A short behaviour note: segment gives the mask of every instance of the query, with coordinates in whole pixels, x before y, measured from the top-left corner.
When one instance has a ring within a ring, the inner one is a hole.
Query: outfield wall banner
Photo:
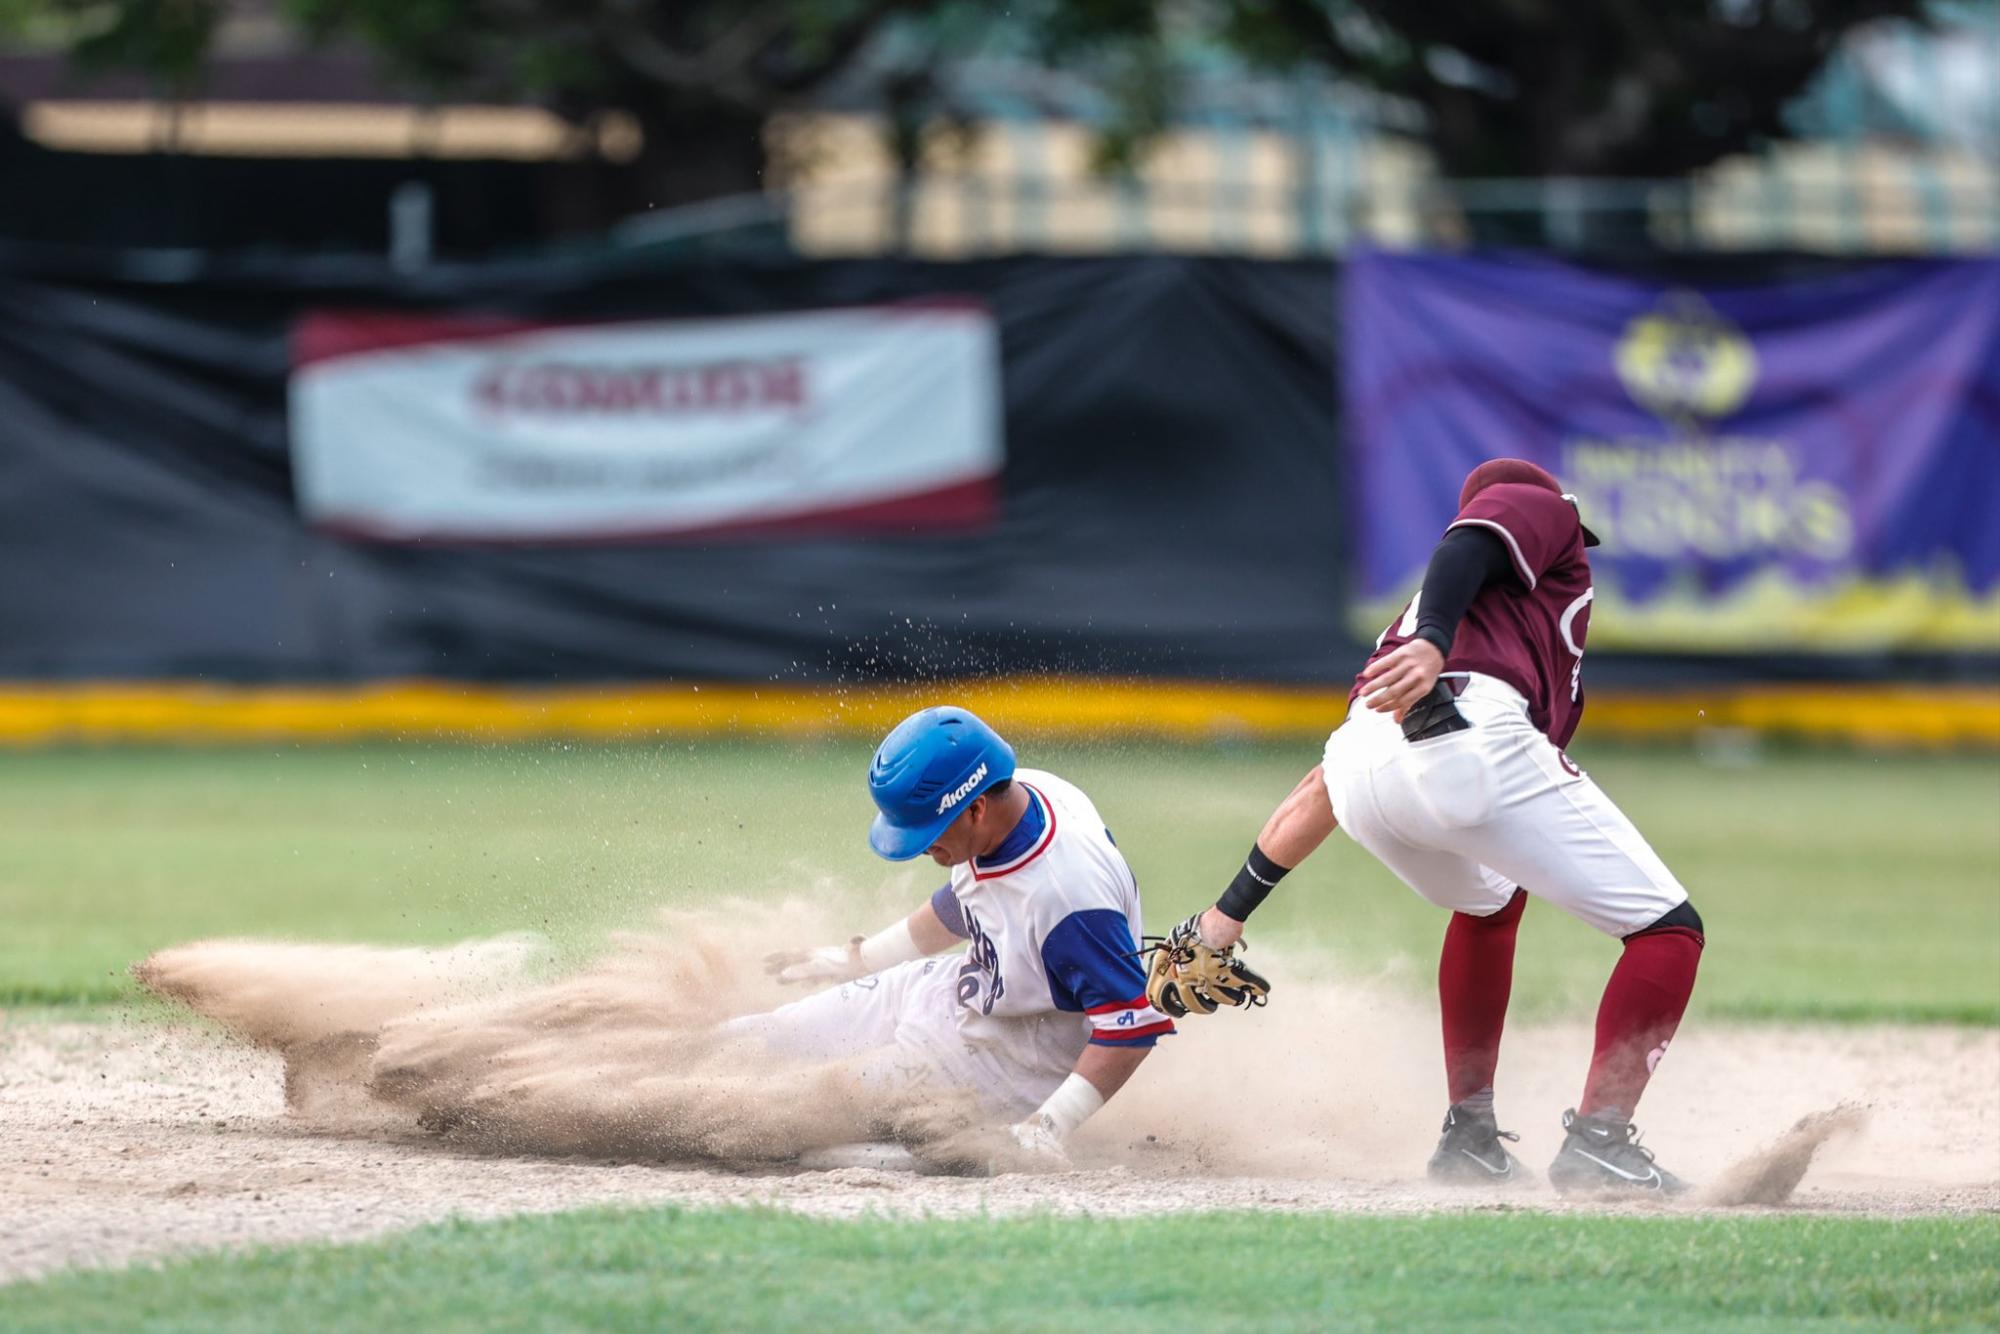
[[[1663,651],[2000,650],[2000,260],[1891,262],[1773,285],[1681,286],[1598,272],[1527,254],[1456,257],[1365,253],[1350,263],[1342,290],[1346,462],[1358,592],[1350,628],[1372,637],[1408,598],[1455,507],[1462,477],[1483,458],[1509,454],[1545,465],[1570,488],[1604,545],[1591,554],[1598,589],[1591,647]]]
[[[708,319],[561,326],[464,316],[312,312],[294,330],[290,409],[296,490],[302,514],[321,529],[376,540],[567,541],[646,540],[714,533],[954,529],[988,524],[997,509],[1002,462],[997,330],[991,313],[976,303],[928,300],[911,304]]]

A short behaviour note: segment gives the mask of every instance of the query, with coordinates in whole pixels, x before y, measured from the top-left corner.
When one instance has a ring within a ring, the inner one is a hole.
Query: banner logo
[[[1615,369],[1634,402],[1666,422],[1684,422],[1696,418],[1720,419],[1737,411],[1748,398],[1759,368],[1754,346],[1738,327],[1715,312],[1697,293],[1671,292],[1656,311],[1630,320],[1614,352]]]

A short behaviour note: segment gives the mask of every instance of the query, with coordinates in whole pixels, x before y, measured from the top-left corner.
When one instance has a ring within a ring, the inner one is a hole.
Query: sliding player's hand
[[[1008,1127],[1015,1144],[1031,1163],[1051,1167],[1067,1166],[1070,1160],[1062,1137],[1048,1122],[1046,1116],[1036,1115]]]
[[[767,955],[764,961],[764,971],[785,986],[850,980],[862,975],[858,951],[859,937],[845,945],[779,951]]]

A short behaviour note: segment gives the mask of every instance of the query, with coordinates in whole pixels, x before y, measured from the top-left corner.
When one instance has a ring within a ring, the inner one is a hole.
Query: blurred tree
[[[1447,177],[1625,176],[1676,177],[1785,132],[1781,113],[1806,87],[1852,28],[1887,16],[1922,19],[1924,0],[1384,0],[1220,0],[1220,29],[1237,49],[1267,69],[1318,67],[1415,102],[1429,114],[1429,138]]]

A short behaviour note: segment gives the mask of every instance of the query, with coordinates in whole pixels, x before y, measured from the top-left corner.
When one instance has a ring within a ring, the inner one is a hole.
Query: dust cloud
[[[978,1173],[1022,1168],[967,1098],[865,1084],[850,1063],[784,1064],[718,1025],[799,997],[766,977],[760,962],[769,950],[846,939],[854,923],[838,895],[776,904],[731,903],[661,914],[647,929],[618,934],[588,966],[551,980],[548,952],[530,936],[419,950],[215,939],[161,951],[134,968],[144,987],[283,1057],[291,1112],[338,1132],[406,1137],[426,1133],[468,1148],[513,1154],[700,1163],[750,1169],[788,1163],[814,1150],[864,1141],[898,1141],[929,1171]],[[1276,981],[1268,1008],[1187,1020],[1073,1143],[1076,1166],[1172,1177],[1337,1179],[1392,1188],[1418,1181],[1444,1106],[1435,1005],[1403,974],[1347,975],[1327,956],[1270,950],[1257,959]],[[1714,1026],[1686,1024],[1639,1113],[1666,1168],[1712,1186],[1697,1198],[1709,1206],[1772,1205],[1789,1198],[1823,1146],[1850,1140],[1838,1165],[1889,1181],[1902,1170],[1894,1147],[1855,1133],[1862,1115],[1852,1102],[1882,1088],[1870,1044],[1896,1039]],[[1575,1103],[1590,1051],[1588,1024],[1515,1024],[1501,1053],[1499,1113],[1534,1181],[1561,1141],[1560,1110]],[[1900,1107],[1896,1123],[1913,1134],[1949,1133],[1932,1107]],[[1940,1061],[1978,1083],[1980,1063]]]
[[[811,903],[726,904],[701,912],[664,912],[649,930],[619,933],[595,961],[572,975],[541,982],[533,976],[543,951],[532,937],[510,937],[434,950],[213,939],[157,952],[133,969],[142,986],[285,1058],[286,1103],[295,1113],[348,1132],[425,1130],[466,1145],[502,1152],[709,1162],[745,1166],[788,1160],[813,1149],[880,1138],[903,1142],[938,1169],[963,1168],[968,1145],[981,1143],[971,1098],[864,1085],[847,1063],[802,1064],[773,1061],[754,1037],[730,1036],[719,1025],[799,997],[765,977],[760,961],[771,948],[846,935]]]

